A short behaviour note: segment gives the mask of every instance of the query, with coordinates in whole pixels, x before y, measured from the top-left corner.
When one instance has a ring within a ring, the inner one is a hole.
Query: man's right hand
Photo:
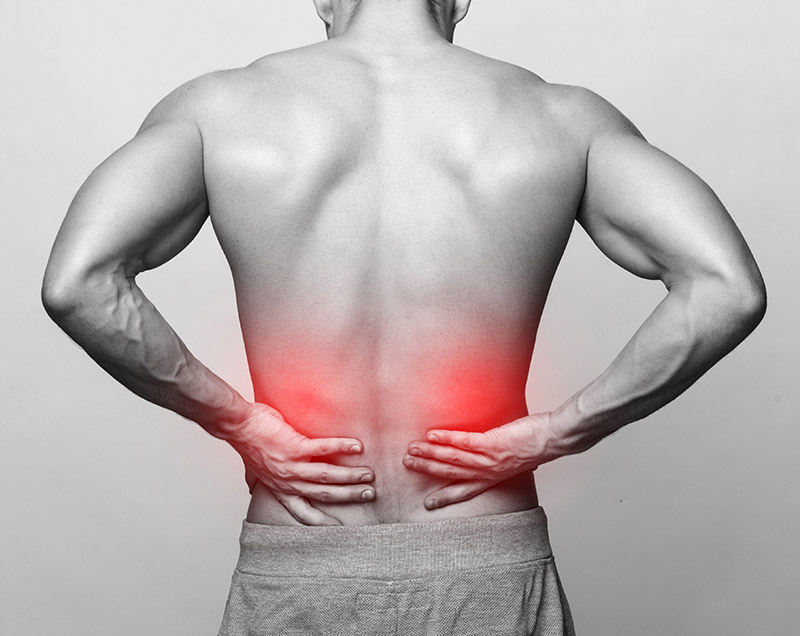
[[[244,421],[232,432],[226,434],[225,438],[241,456],[245,465],[247,480],[252,492],[256,480],[264,483],[278,500],[296,520],[307,525],[341,525],[340,521],[314,507],[309,500],[327,503],[361,503],[375,499],[375,489],[369,485],[374,479],[374,472],[368,467],[349,467],[319,461],[318,458],[338,454],[357,454],[363,451],[363,444],[355,438],[307,438],[290,426],[278,411],[264,404],[254,403]]]

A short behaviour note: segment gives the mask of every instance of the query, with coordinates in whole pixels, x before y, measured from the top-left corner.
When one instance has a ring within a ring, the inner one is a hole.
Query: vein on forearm
[[[139,287],[132,276],[127,276],[121,270],[90,274],[71,309],[60,317],[59,324],[92,358],[121,383],[142,397],[200,423],[214,435],[218,419],[233,419],[234,406],[242,400],[238,393],[198,361]]]
[[[740,310],[740,300],[720,281],[710,277],[700,281],[687,281],[671,286],[667,295],[638,330],[616,358],[599,377],[567,401],[555,414],[556,425],[563,436],[561,443],[567,453],[582,452],[628,423],[643,418],[681,394],[715,363],[737,345],[755,325],[753,313]]]

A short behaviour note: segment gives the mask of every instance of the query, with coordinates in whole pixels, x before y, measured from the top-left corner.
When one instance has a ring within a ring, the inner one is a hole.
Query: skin
[[[453,26],[466,14],[469,2],[445,2],[441,23],[430,17],[423,0],[363,0],[360,6],[338,0],[314,0],[330,41],[264,57],[247,67],[201,77],[177,89],[152,110],[137,135],[93,172],[72,203],[54,245],[43,287],[44,306],[59,325],[114,377],[139,395],[195,421],[241,454],[252,493],[249,521],[276,524],[366,524],[421,521],[511,512],[538,505],[532,471],[544,462],[586,450],[616,430],[655,411],[681,393],[753,330],[765,311],[765,292],[760,273],[742,236],[715,194],[693,172],[655,148],[611,105],[586,89],[550,84],[528,71],[453,46]],[[634,275],[663,281],[668,293],[604,373],[551,414],[526,405],[525,385],[538,326],[550,284],[576,220],[607,256]],[[231,268],[255,395],[251,404],[194,357],[137,285],[136,274],[162,265],[188,245],[209,217]]]

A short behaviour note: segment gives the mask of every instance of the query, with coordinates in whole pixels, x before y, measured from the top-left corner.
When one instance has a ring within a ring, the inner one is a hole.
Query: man
[[[469,0],[314,0],[330,40],[263,58],[245,68],[211,74],[180,87],[154,108],[135,137],[100,166],[80,189],[59,232],[45,276],[43,299],[49,314],[107,371],[140,396],[193,420],[241,454],[253,496],[241,536],[242,549],[220,634],[572,634],[572,620],[553,560],[531,473],[539,464],[585,450],[624,425],[647,415],[679,395],[754,328],[766,309],[763,281],[744,240],[714,193],[688,169],[649,145],[619,111],[586,89],[548,84],[528,71],[452,46],[453,27],[467,14]],[[528,412],[525,387],[536,331],[554,273],[576,219],[608,257],[638,276],[662,280],[669,292],[604,373],[552,413]],[[251,404],[194,358],[136,284],[135,276],[176,256],[192,239],[209,216],[231,267],[255,394]]]

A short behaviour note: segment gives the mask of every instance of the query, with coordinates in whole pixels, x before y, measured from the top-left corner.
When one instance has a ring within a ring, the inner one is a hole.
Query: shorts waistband
[[[395,579],[441,574],[445,571],[522,563],[552,557],[544,509],[538,507],[530,510],[495,515],[417,523],[402,523],[361,526],[281,526],[258,524],[243,521],[240,539],[241,551],[237,569],[241,572],[270,576],[388,578]]]

